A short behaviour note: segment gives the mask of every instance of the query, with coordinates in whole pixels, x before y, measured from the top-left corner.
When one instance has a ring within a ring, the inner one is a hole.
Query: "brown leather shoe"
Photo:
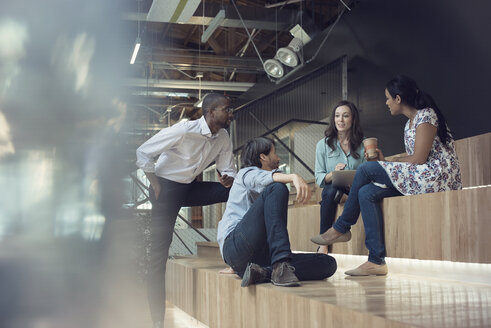
[[[337,237],[338,238],[328,239],[324,238],[322,233],[319,235],[311,238],[311,241],[316,244],[321,245],[329,245],[340,242],[346,242],[350,240],[352,236],[350,231],[349,231],[345,233]]]
[[[292,287],[299,286],[299,280],[295,274],[294,275],[295,267],[291,266],[289,262],[285,261],[286,262],[278,262],[273,265],[273,269],[271,277],[271,281],[274,285],[278,286],[287,287]]]
[[[381,275],[387,275],[388,273],[388,268],[386,264],[385,264],[372,268],[361,268],[361,266],[355,269],[349,270],[345,272],[346,275],[355,276],[360,276]]]
[[[246,287],[250,285],[263,283],[271,281],[269,280],[267,269],[264,268],[254,263],[249,263],[246,268],[244,272],[241,284],[241,287]]]

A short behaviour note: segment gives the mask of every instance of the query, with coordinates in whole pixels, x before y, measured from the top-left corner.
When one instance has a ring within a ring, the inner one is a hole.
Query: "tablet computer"
[[[356,170],[341,170],[339,171],[333,171],[332,174],[332,185],[335,187],[339,189],[345,189],[351,187],[352,184],[356,173]]]

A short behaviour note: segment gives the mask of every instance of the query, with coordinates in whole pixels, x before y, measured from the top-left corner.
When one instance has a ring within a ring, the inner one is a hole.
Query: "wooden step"
[[[221,256],[218,243],[216,242],[196,242],[197,250],[197,256],[200,257],[208,257],[217,258],[221,259]]]
[[[407,258],[426,260],[442,260],[462,262],[491,263],[491,227],[489,223],[491,210],[491,185],[485,187],[412,196],[403,196],[383,199],[383,204],[385,240],[388,257]],[[288,227],[292,249],[302,251],[315,251],[318,247],[310,242],[310,238],[319,233],[320,205],[289,208]],[[336,244],[332,247],[334,253],[361,255],[366,255],[367,251],[364,245],[364,230],[361,216],[356,224],[352,228],[353,239],[349,242]],[[339,206],[337,216],[341,213],[343,207]]]
[[[491,185],[491,132],[484,134],[475,136],[455,141],[455,146],[459,162],[463,187],[467,187],[487,185]],[[314,204],[321,201],[322,189],[315,184],[315,179],[306,181],[311,188],[312,196],[310,203]],[[296,190],[292,186],[289,198],[289,206],[295,205]],[[398,156],[405,155],[405,153],[385,157],[391,159]]]
[[[306,181],[310,189],[312,194],[310,199],[307,203],[307,204],[312,205],[317,204],[320,202],[321,198],[322,188],[320,188],[315,184],[315,180],[311,179],[313,180]],[[297,194],[296,189],[293,185],[290,185],[291,191],[290,189],[289,197],[289,201],[288,203],[290,207],[295,206],[302,206],[305,204],[301,204],[297,203],[296,198]]]
[[[463,186],[464,187],[487,185],[491,185],[491,132],[484,134],[458,140],[455,143],[456,150],[459,161]]]
[[[491,327],[491,285],[438,279],[438,276],[411,276],[405,273],[397,273],[390,271],[388,277],[348,277],[343,273],[347,268],[338,266],[338,272],[327,280],[305,282],[299,287],[292,288],[276,287],[269,283],[241,288],[239,276],[233,275],[222,275],[217,272],[225,266],[220,260],[213,258],[189,258],[168,261],[166,279],[168,301],[203,323],[211,327],[279,327],[283,328],[336,327],[370,328],[401,327]],[[452,271],[452,265],[441,270]],[[343,260],[337,262],[342,265]]]

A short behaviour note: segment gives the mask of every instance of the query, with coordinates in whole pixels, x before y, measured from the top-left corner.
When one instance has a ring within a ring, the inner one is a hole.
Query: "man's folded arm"
[[[164,152],[179,144],[182,140],[185,132],[182,126],[175,126],[163,129],[149,139],[137,149],[136,154],[137,158],[136,165],[145,172],[154,173],[155,171],[155,158]]]

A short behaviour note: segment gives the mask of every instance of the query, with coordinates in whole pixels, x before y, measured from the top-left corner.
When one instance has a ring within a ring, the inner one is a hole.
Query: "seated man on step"
[[[224,215],[218,226],[218,241],[223,259],[242,279],[242,287],[270,281],[276,286],[298,286],[300,280],[322,280],[334,274],[337,268],[336,260],[329,255],[317,253],[305,254],[295,254],[291,252],[287,226],[287,216],[289,192],[285,184],[292,183],[297,190],[297,201],[304,203],[309,200],[311,195],[309,187],[303,179],[297,174],[285,174],[277,171],[280,159],[276,153],[273,140],[261,137],[248,140],[241,153],[242,168],[238,173],[232,186]]]

